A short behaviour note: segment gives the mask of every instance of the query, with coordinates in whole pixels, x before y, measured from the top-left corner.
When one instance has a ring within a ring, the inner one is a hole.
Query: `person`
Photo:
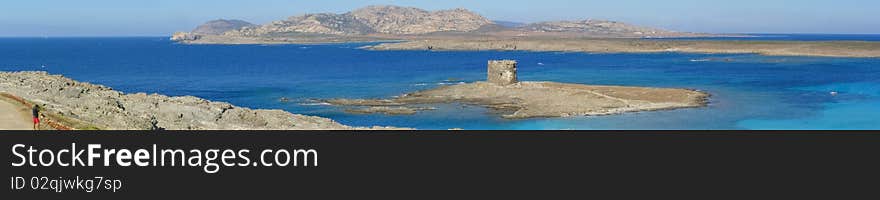
[[[32,107],[33,124],[34,122],[33,129],[35,130],[39,130],[39,125],[40,121],[39,116],[39,107],[38,105],[34,105],[33,109]]]

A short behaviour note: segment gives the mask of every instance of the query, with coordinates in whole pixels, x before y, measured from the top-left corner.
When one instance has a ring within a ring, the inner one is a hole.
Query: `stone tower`
[[[511,85],[517,83],[517,74],[516,70],[517,62],[513,60],[490,60],[488,63],[488,74],[487,78],[488,82],[498,85],[503,86]]]

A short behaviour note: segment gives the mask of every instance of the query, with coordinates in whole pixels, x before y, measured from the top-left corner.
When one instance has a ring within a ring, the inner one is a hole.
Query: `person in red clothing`
[[[39,130],[39,125],[40,121],[39,116],[39,107],[38,105],[34,105],[33,109],[32,107],[33,124],[34,122],[33,129],[35,130]]]

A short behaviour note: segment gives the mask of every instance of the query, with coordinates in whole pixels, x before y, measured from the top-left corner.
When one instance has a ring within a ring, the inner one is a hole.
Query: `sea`
[[[750,54],[620,53],[610,54],[508,51],[371,51],[358,48],[372,43],[356,43],[313,45],[183,45],[169,41],[168,37],[92,37],[88,38],[0,38],[0,71],[46,71],[82,81],[105,85],[126,93],[156,93],[173,96],[189,95],[255,109],[281,109],[294,113],[324,117],[352,126],[393,126],[435,130],[458,128],[472,130],[802,130],[880,130],[880,59],[770,56]],[[565,118],[504,119],[482,106],[458,104],[428,105],[437,109],[412,115],[352,114],[344,112],[345,108],[326,105],[315,100],[338,98],[389,98],[411,92],[443,86],[485,80],[487,59],[511,59],[519,61],[518,78],[523,81],[550,81],[586,84],[684,88],[706,91],[712,95],[707,107],[601,116],[589,116]],[[813,35],[757,34],[740,40],[803,40],[808,41],[853,40],[880,41],[880,35]]]

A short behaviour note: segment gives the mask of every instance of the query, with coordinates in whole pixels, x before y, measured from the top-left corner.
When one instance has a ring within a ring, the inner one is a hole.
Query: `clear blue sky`
[[[722,33],[863,33],[880,34],[880,0],[730,0],[722,1],[698,0],[458,0],[299,0],[6,0],[0,6],[0,36],[160,36],[169,35],[175,31],[187,31],[208,20],[220,18],[241,19],[255,23],[263,23],[305,13],[320,12],[340,13],[368,5],[387,4],[418,7],[431,10],[462,7],[470,9],[494,20],[529,22],[552,20],[598,18],[622,21],[636,24],[683,31]]]

